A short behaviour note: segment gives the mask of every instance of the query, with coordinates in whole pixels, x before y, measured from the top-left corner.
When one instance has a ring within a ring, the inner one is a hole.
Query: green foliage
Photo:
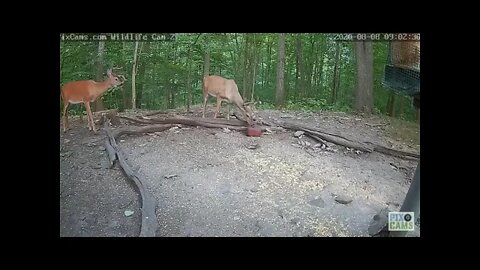
[[[265,109],[263,110],[270,109],[275,109],[275,105],[273,103],[269,102],[260,102],[256,104],[256,108],[261,109]]]
[[[299,101],[295,102],[292,100],[288,100],[286,105],[286,109],[289,110],[296,110],[309,111],[317,109],[324,109],[328,106],[327,103],[326,99],[304,98],[306,99],[297,100]]]
[[[265,109],[273,108],[276,86],[278,34],[272,33],[237,33],[204,33],[200,35],[196,34],[180,34],[174,42],[151,42],[148,51],[144,43],[138,57],[139,61],[136,79],[137,97],[141,96],[141,109],[158,109],[166,107],[166,94],[173,92],[175,106],[185,106],[188,88],[190,88],[194,104],[200,104],[202,100],[202,84],[204,56],[207,49],[210,54],[210,74],[215,74],[236,80],[241,95],[245,87],[251,91],[253,85],[258,108]],[[333,35],[317,33],[286,34],[285,90],[287,110],[322,110],[351,111],[355,96],[356,82],[356,63],[353,43],[340,42],[339,58],[337,64],[339,75],[339,85],[334,103],[332,103],[336,45],[338,41],[333,40]],[[107,92],[103,97],[104,107],[124,109],[131,106],[132,72],[135,42],[110,42],[106,41],[103,70],[113,66],[123,68],[117,72],[129,79],[122,88]],[[60,45],[61,84],[74,80],[95,79],[98,44],[94,42],[62,41]],[[389,93],[381,84],[387,55],[387,43],[374,41],[374,114],[385,114]],[[397,96],[397,100],[403,98],[403,110],[397,105],[396,111],[399,118],[411,121],[415,120],[415,111],[409,98]],[[300,54],[303,62],[303,75],[299,74],[298,66]],[[72,106],[72,111],[83,111],[79,106]],[[191,85],[187,85],[187,78],[190,73]],[[251,79],[255,67],[254,86]],[[249,101],[251,97],[247,96],[244,100]],[[299,81],[303,79],[303,87]],[[296,40],[300,41],[300,48]]]

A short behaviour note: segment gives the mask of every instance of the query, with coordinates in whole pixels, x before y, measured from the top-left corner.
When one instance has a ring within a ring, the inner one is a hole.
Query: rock
[[[134,214],[134,211],[129,210],[125,210],[124,214],[127,218],[128,217]]]
[[[352,202],[354,200],[346,196],[342,195],[339,195],[335,197],[335,201],[341,204],[348,204]]]
[[[256,149],[260,146],[259,145],[258,143],[254,143],[249,145],[246,147],[249,149]]]
[[[368,230],[369,236],[373,236],[378,234],[386,228],[388,224],[388,212],[390,211],[387,206],[387,208],[383,208],[379,213],[375,215],[370,223]]]
[[[297,225],[299,223],[300,219],[298,218],[295,218],[291,219],[289,223],[295,225]]]
[[[308,202],[311,205],[322,208],[325,206],[325,203],[323,199],[319,198],[312,200]]]
[[[257,188],[253,188],[249,190],[253,193],[255,193],[259,191]]]
[[[294,137],[297,137],[298,138],[304,134],[304,131],[297,131],[294,133]]]
[[[227,133],[231,133],[231,130],[228,128],[223,128],[222,130],[223,132],[229,134]]]

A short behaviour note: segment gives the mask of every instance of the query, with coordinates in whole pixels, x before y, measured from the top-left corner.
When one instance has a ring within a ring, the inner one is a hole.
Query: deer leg
[[[87,107],[87,102],[84,102],[84,105],[86,109],[87,115],[86,113],[87,119],[87,127],[89,130],[90,131],[92,130],[90,122],[90,118]]]
[[[90,106],[90,102],[86,101],[88,102],[85,102],[85,106],[87,110],[88,116],[90,120],[90,124],[92,129],[90,129],[90,128],[89,126],[89,130],[91,130],[93,129],[94,133],[97,133],[94,122],[93,117]]]
[[[214,118],[217,118],[217,116],[220,110],[221,106],[222,99],[219,97],[217,97],[217,103],[216,110]]]
[[[231,119],[230,118],[230,115],[231,103],[228,103],[227,108],[227,120]]]
[[[66,131],[68,127],[68,108],[70,103],[69,102],[65,102],[64,106],[63,115],[63,132],[67,132]]]
[[[207,104],[208,98],[209,98],[208,94],[204,96],[203,112],[202,118],[205,118],[205,112]]]

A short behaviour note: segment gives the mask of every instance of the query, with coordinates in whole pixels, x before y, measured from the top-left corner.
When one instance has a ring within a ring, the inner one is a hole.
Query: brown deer
[[[253,112],[249,106],[248,103],[244,103],[243,99],[239,93],[237,85],[234,80],[230,79],[226,79],[222,77],[213,75],[203,77],[203,98],[204,96],[203,113],[202,118],[205,118],[205,112],[209,96],[217,97],[217,104],[215,113],[214,118],[216,118],[220,110],[222,101],[225,101],[229,104],[227,105],[228,111],[227,116],[227,120],[229,120],[230,114],[230,107],[232,103],[234,104],[241,110],[249,125],[252,125]]]
[[[75,104],[82,103],[85,105],[87,112],[88,127],[90,131],[93,130],[95,134],[98,131],[96,130],[90,106],[90,103],[95,101],[99,97],[103,95],[109,88],[118,86],[123,84],[126,80],[124,76],[119,76],[112,73],[112,69],[108,69],[107,74],[108,78],[104,81],[98,82],[91,80],[72,81],[63,85],[61,92],[61,96],[63,100],[64,107],[63,112],[63,133],[68,129],[68,108],[70,104]]]

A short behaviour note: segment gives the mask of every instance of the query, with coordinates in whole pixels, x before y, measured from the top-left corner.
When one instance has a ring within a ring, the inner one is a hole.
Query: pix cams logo
[[[414,221],[415,221],[414,216],[414,212],[389,212],[388,219],[388,225],[389,231],[414,231],[415,226]]]

